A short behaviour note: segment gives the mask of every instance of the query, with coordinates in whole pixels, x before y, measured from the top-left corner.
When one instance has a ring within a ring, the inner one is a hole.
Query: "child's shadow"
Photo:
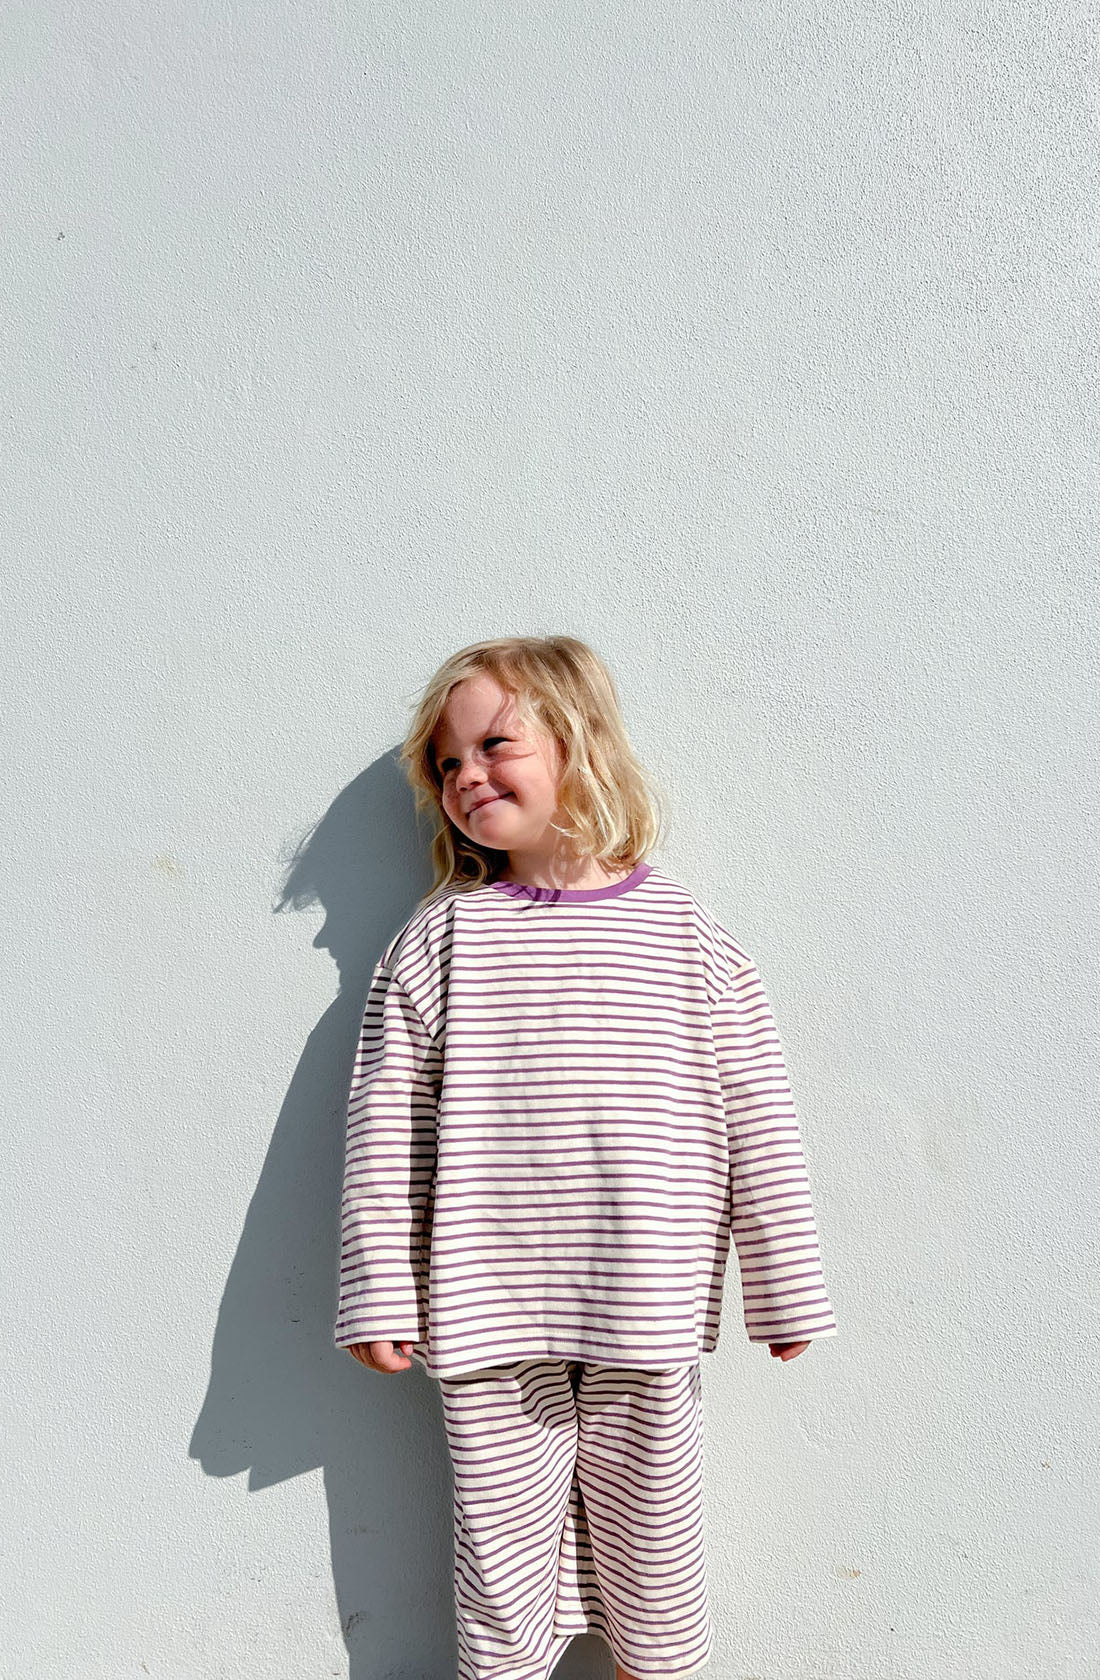
[[[380,758],[342,792],[291,857],[276,911],[322,906],[326,916],[312,943],[331,952],[339,974],[339,993],[309,1035],[280,1109],[222,1296],[213,1342],[210,1383],[188,1450],[212,1477],[249,1472],[248,1489],[257,1490],[320,1467],[325,1473],[336,1617],[331,1623],[327,1588],[316,1589],[318,1674],[344,1672],[336,1641],[346,1642],[350,1680],[454,1680],[457,1664],[452,1581],[452,1481],[437,1385],[416,1365],[394,1376],[371,1372],[333,1344],[346,1100],[363,1008],[375,962],[431,883],[425,864],[429,837],[419,832],[410,791],[393,752]],[[606,1646],[594,1638],[576,1639],[555,1673],[555,1680],[584,1680],[613,1673]]]

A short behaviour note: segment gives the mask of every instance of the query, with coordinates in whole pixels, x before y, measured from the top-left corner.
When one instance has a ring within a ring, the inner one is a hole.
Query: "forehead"
[[[443,753],[466,737],[474,738],[495,728],[520,726],[513,696],[508,693],[488,674],[480,673],[475,677],[463,680],[451,692],[431,737],[438,750]]]

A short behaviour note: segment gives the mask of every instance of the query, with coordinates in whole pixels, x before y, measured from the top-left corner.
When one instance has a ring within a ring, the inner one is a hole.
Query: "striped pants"
[[[682,1680],[706,1665],[713,1644],[704,1548],[700,1363],[663,1371],[648,1371],[553,1358],[530,1358],[438,1380],[454,1477],[454,1585],[459,1647],[458,1680],[547,1680],[574,1635],[592,1633],[604,1638],[619,1663],[638,1680]]]

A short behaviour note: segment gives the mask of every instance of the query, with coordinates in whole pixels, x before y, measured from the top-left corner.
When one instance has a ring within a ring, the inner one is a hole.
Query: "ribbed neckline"
[[[522,897],[542,902],[559,902],[580,903],[616,897],[628,892],[641,883],[651,873],[651,865],[641,861],[630,874],[621,880],[600,888],[588,889],[572,889],[545,887],[521,883],[499,881],[488,883],[497,890],[518,898]]]

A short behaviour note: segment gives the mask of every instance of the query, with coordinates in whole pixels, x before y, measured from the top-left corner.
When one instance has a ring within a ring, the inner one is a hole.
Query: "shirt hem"
[[[454,1361],[434,1359],[427,1343],[418,1341],[411,1346],[410,1355],[433,1379],[459,1377],[481,1371],[533,1360],[564,1360],[615,1368],[661,1372],[695,1365],[705,1355],[715,1351],[718,1339],[714,1336],[706,1338],[698,1347],[679,1358],[658,1355],[624,1355],[601,1348],[576,1344],[527,1344],[501,1351],[488,1359],[471,1355],[467,1359],[459,1355]]]

